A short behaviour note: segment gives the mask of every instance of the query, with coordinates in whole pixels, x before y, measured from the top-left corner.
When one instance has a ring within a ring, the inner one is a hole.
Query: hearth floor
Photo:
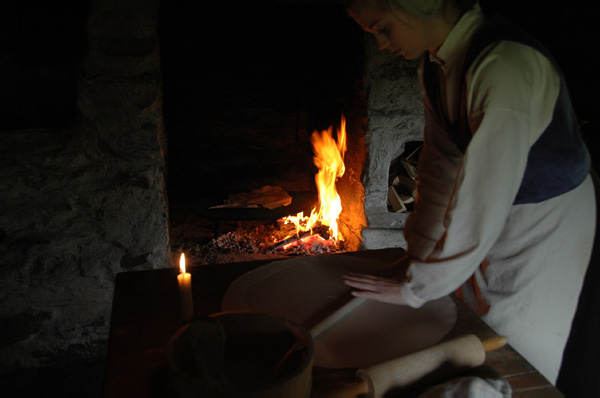
[[[236,237],[236,230],[238,235],[251,234],[257,231],[268,230],[276,227],[274,221],[270,220],[215,220],[197,214],[187,205],[183,203],[174,203],[170,202],[170,218],[169,229],[172,260],[176,267],[182,251],[186,255],[186,264],[199,266],[210,264],[219,264],[260,260],[272,260],[289,258],[297,255],[293,254],[268,253],[252,251],[255,247],[247,246],[242,243],[239,247],[234,241],[230,246],[223,249],[215,246],[215,226],[218,221],[218,241],[227,243],[228,236]]]
[[[186,264],[195,265],[218,264],[226,263],[285,258],[286,256],[278,254],[270,254],[246,252],[226,252],[217,250],[203,251],[210,242],[215,239],[215,231],[216,221],[196,214],[186,204],[171,204],[169,230],[172,259],[178,259],[182,252],[186,254]],[[219,237],[240,228],[249,229],[265,225],[265,221],[257,220],[244,221],[228,220],[219,220]]]

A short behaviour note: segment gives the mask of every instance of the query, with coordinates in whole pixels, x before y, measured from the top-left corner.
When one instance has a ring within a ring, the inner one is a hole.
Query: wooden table
[[[185,324],[178,317],[179,300],[177,278],[178,268],[122,273],[117,275],[113,304],[104,388],[104,397],[166,397],[167,373],[165,359],[165,348],[172,335]],[[513,388],[513,397],[558,397],[563,396],[540,373],[510,346],[488,353],[484,365],[468,373],[475,375],[501,377],[507,380]],[[207,315],[219,312],[222,299],[231,282],[245,273],[270,261],[256,261],[240,263],[222,264],[188,267],[192,277],[195,308],[200,315]],[[456,299],[458,312],[457,323],[447,338],[464,334],[473,333],[483,340],[498,335],[460,301]],[[348,370],[333,371],[315,368],[313,375],[313,398],[320,397],[319,390],[321,385],[330,384],[333,379],[338,382],[345,377],[350,378],[353,374]],[[391,261],[400,257],[403,253],[401,249],[386,249],[340,254],[334,254]]]

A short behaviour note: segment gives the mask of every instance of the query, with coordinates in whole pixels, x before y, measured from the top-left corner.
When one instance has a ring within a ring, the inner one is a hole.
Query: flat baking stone
[[[251,311],[280,316],[295,322],[308,330],[321,318],[341,305],[340,299],[349,296],[350,289],[342,282],[342,275],[349,272],[370,273],[390,265],[389,263],[355,257],[349,254],[300,257],[273,262],[242,275],[231,284],[225,295],[222,305],[222,311]],[[452,329],[456,321],[456,305],[448,295],[437,300],[432,301],[417,309],[369,300],[356,309],[324,337],[315,343],[315,366],[334,368],[360,368],[386,361],[436,344]]]

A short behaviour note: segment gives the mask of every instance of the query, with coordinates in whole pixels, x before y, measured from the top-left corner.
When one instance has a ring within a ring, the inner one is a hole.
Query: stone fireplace
[[[416,79],[416,63],[399,60],[378,51],[373,40],[364,33],[337,2],[276,2],[236,6],[236,13],[229,13],[224,6],[186,3],[164,7],[161,48],[164,86],[165,123],[169,145],[169,197],[171,202],[195,207],[207,197],[247,192],[265,185],[276,185],[290,191],[315,191],[314,174],[310,137],[313,131],[339,125],[342,114],[348,121],[348,148],[345,159],[346,173],[337,183],[343,207],[340,219],[349,250],[372,249],[403,246],[402,226],[407,213],[391,213],[387,206],[390,166],[402,153],[406,142],[419,140],[422,133],[422,110]],[[210,22],[199,25],[192,22],[201,14],[215,16],[217,27]],[[227,15],[226,31],[221,32],[220,15]],[[211,41],[217,31],[220,40]]]
[[[352,249],[357,250],[361,245],[361,230],[366,222],[363,207],[364,190],[361,183],[361,173],[365,157],[364,130],[365,121],[363,77],[364,49],[361,31],[338,3],[327,4],[292,2],[262,2],[236,6],[236,12],[231,14],[223,4],[204,5],[184,2],[185,7],[164,7],[161,48],[163,68],[165,124],[169,143],[169,194],[171,203],[196,208],[209,205],[211,197],[215,197],[215,205],[227,195],[250,191],[268,185],[281,187],[288,192],[309,192],[316,196],[314,177],[316,173],[310,139],[313,131],[339,127],[342,116],[346,116],[348,135],[346,157],[346,173],[337,184],[344,207],[342,215],[343,234]],[[211,15],[218,20],[199,26],[193,24],[194,15]],[[227,15],[227,29],[213,42],[214,32],[220,32],[220,15]],[[183,23],[180,15],[190,15]]]
[[[192,200],[214,192],[225,193],[238,192],[269,184],[292,190],[311,190],[315,171],[309,141],[311,131],[338,124],[343,113],[348,120],[347,172],[337,185],[346,210],[340,217],[352,250],[400,246],[404,215],[388,213],[386,203],[390,163],[403,152],[404,141],[418,140],[421,132],[418,92],[414,82],[416,65],[382,57],[337,3],[271,2],[255,17],[256,31],[244,39],[232,37],[221,40],[232,47],[220,48],[213,37],[218,31],[212,23],[199,30],[205,42],[180,36],[178,48],[160,43],[159,33],[169,35],[164,21],[171,10],[157,1],[146,2],[102,0],[81,8],[79,15],[77,50],[58,75],[73,87],[70,93],[57,92],[53,86],[36,88],[49,98],[46,102],[35,101],[23,94],[16,99],[33,105],[18,108],[2,132],[3,208],[1,219],[2,287],[3,373],[24,368],[51,366],[102,356],[107,341],[113,283],[116,273],[172,266],[168,228],[169,201]],[[16,69],[23,81],[30,81],[29,72],[55,79],[57,69],[31,59],[30,70],[6,58],[2,67]],[[169,96],[179,83],[172,73],[190,73],[192,89],[176,100]],[[234,61],[227,51],[239,51],[236,61],[245,60],[248,65],[225,72],[216,57]],[[249,48],[234,46],[272,37],[273,28],[287,39]],[[250,9],[227,14],[226,7],[217,10],[239,24],[248,19]],[[196,6],[190,10],[194,18],[178,17],[188,23],[206,14],[206,6]],[[180,58],[186,67],[176,71],[165,57]],[[36,109],[63,103],[59,111],[40,113]],[[220,123],[231,129],[227,136],[214,127]],[[190,68],[212,61],[214,67]],[[262,58],[271,64],[250,65]]]

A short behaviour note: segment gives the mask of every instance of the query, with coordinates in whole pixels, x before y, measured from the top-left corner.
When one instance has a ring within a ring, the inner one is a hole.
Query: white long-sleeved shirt
[[[591,250],[595,215],[594,193],[589,179],[571,191],[540,203],[512,205],[525,171],[529,150],[549,125],[560,89],[560,78],[551,61],[535,49],[517,42],[503,41],[484,50],[469,68],[466,78],[468,120],[473,136],[464,154],[460,152],[436,119],[425,94],[425,139],[419,162],[418,201],[404,228],[409,253],[423,260],[412,263],[408,271],[410,279],[400,290],[410,306],[417,307],[428,301],[453,292],[474,273],[491,310],[483,319],[514,337],[511,343],[522,351],[530,351],[526,357],[551,380],[555,378]],[[444,105],[452,123],[459,114],[457,96],[463,59],[473,33],[480,27],[484,20],[480,7],[476,6],[459,20],[437,52],[430,54],[430,59],[440,63],[443,75],[440,81]],[[542,333],[549,327],[556,336],[547,336],[547,343],[555,346],[550,354],[529,348],[532,333]],[[479,268],[485,258],[490,264],[485,272]],[[552,314],[546,307],[554,306]]]

